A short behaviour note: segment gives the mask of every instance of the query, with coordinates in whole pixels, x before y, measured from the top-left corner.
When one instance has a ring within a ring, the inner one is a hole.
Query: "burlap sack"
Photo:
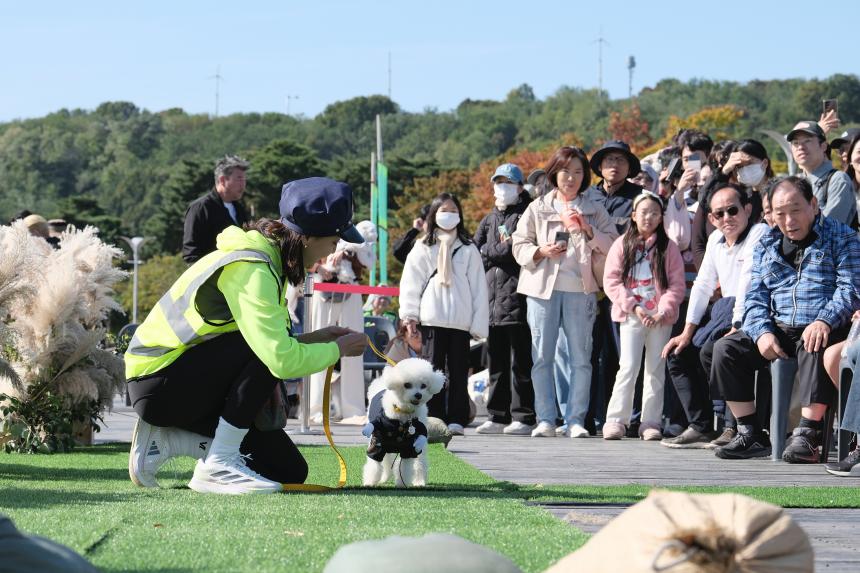
[[[581,548],[549,568],[545,573],[614,573],[620,571],[631,573],[664,571],[671,573],[796,573],[813,571],[813,551],[806,534],[780,507],[735,494],[689,494],[678,492],[654,491],[644,500],[625,511],[596,534]]]
[[[419,538],[394,536],[380,540],[360,541],[341,547],[325,566],[323,573],[523,573],[511,560],[490,549],[450,534],[432,533]]]

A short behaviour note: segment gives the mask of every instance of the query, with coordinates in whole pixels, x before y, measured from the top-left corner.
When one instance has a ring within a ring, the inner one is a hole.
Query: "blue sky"
[[[795,1],[631,2],[437,0],[431,2],[334,0],[263,2],[182,1],[110,2],[102,0],[67,2],[11,2],[4,7],[0,65],[0,121],[41,116],[62,108],[94,109],[102,101],[127,100],[154,112],[178,106],[192,113],[215,113],[215,71],[221,67],[220,113],[287,111],[287,95],[291,113],[314,116],[336,100],[388,92],[388,53],[392,62],[392,98],[406,111],[450,110],[464,99],[501,99],[520,83],[528,83],[542,99],[562,85],[593,87],[598,83],[598,36],[610,43],[603,48],[603,84],[613,98],[626,97],[628,88],[627,58],[635,56],[634,92],[667,77],[735,80],[826,77],[834,73],[860,73],[849,43],[845,55],[829,47],[833,38],[851,31],[859,7],[852,1],[817,3]],[[827,16],[810,15],[811,7],[827,8]],[[797,29],[822,31],[804,35],[790,32]]]

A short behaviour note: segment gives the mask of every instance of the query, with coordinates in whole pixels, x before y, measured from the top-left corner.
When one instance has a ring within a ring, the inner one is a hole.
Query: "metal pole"
[[[132,322],[137,325],[138,321],[138,271],[139,261],[137,244],[133,242],[132,247],[134,260],[133,261],[133,305]]]
[[[304,434],[308,434],[312,433],[310,427],[310,391],[311,375],[306,375],[302,381],[302,390],[300,399],[301,403],[301,424],[300,433]],[[313,332],[312,315],[313,275],[307,272],[305,280],[304,301],[304,310],[303,308],[304,319],[303,332]]]
[[[121,238],[130,246],[132,253],[132,258],[131,262],[133,266],[133,296],[132,323],[137,325],[138,321],[138,271],[140,262],[139,255],[140,246],[148,239],[139,236],[130,238],[121,235]]]
[[[376,119],[376,127],[377,149],[377,160],[380,164],[384,162],[383,158],[382,145],[382,136],[381,115],[377,114]]]

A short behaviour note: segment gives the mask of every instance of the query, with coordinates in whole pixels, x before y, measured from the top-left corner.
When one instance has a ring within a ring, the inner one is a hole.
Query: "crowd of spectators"
[[[715,142],[700,130],[681,130],[668,147],[640,160],[623,141],[608,141],[589,159],[583,150],[569,145],[556,150],[545,166],[525,176],[517,164],[503,163],[493,174],[494,203],[472,236],[464,227],[458,198],[443,192],[414,222],[412,230],[395,245],[395,257],[405,262],[399,307],[401,355],[423,355],[448,373],[450,385],[431,410],[459,434],[466,422],[466,353],[470,339],[486,338],[488,374],[487,419],[475,429],[476,433],[554,437],[658,440],[667,448],[710,448],[721,459],[743,459],[770,456],[770,364],[776,360],[796,359],[795,401],[799,411],[786,414],[794,425],[783,451],[784,462],[816,463],[826,442],[825,411],[835,407],[841,365],[853,366],[860,356],[860,341],[846,340],[853,318],[860,318],[860,243],[857,236],[860,189],[860,130],[850,128],[828,143],[827,132],[839,123],[830,115],[819,121],[800,121],[785,137],[799,171],[796,175],[777,177],[764,144],[754,139]],[[860,432],[860,384],[852,385],[840,427]],[[825,467],[835,475],[860,477],[860,449],[855,448],[846,458]]]

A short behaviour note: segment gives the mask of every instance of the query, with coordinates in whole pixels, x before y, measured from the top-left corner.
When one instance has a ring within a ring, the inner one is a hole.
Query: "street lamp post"
[[[134,258],[130,261],[133,265],[133,295],[132,324],[138,324],[138,267],[141,261],[139,259],[139,247],[148,239],[138,236],[130,238],[124,236],[120,236],[130,247],[132,251],[132,256]]]

